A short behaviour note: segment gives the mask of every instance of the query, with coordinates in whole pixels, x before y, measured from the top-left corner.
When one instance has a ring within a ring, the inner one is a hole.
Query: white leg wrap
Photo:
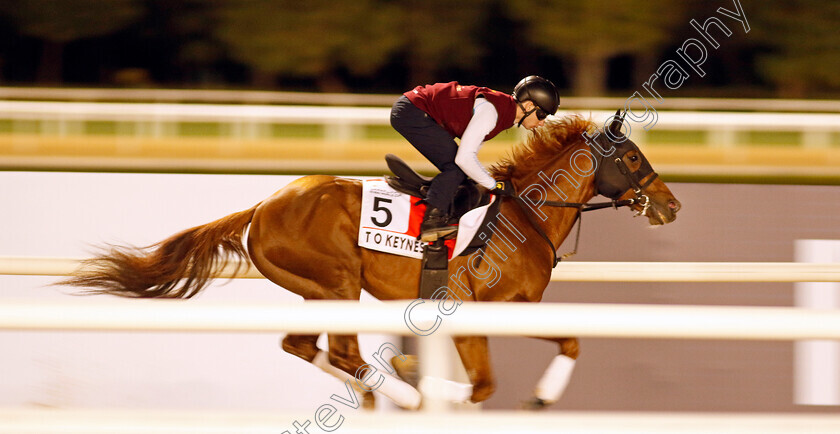
[[[450,401],[460,403],[467,402],[472,395],[473,388],[472,385],[457,382],[434,377],[424,376],[419,382],[418,386],[423,395],[428,396],[432,398]]]
[[[376,391],[381,393],[393,401],[402,408],[413,410],[419,408],[422,398],[420,392],[412,386],[398,378],[384,373],[382,374],[384,381]]]
[[[318,367],[327,373],[333,376],[343,382],[349,379],[354,388],[358,391],[360,390],[355,383],[354,377],[329,363],[328,354],[323,351],[319,351],[316,355],[312,362],[312,364]]]
[[[568,384],[576,361],[565,355],[559,355],[554,358],[537,384],[535,391],[535,396],[540,399],[548,403],[553,403],[557,401],[563,393]]]
[[[411,409],[415,409],[419,408],[421,401],[421,395],[415,388],[399,379],[388,374],[382,373],[384,380],[380,387],[374,390],[381,393],[393,401],[402,408]],[[349,380],[354,390],[361,394],[365,392],[357,383],[354,377],[330,364],[327,353],[323,351],[319,351],[312,363],[327,373],[337,378],[343,382]]]

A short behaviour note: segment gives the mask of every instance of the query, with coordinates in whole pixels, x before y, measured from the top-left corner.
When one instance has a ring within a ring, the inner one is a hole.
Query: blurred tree
[[[206,85],[212,85],[225,81],[219,70],[219,64],[224,61],[225,56],[223,44],[214,39],[213,30],[216,24],[211,2],[204,0],[145,0],[150,13],[147,21],[143,23],[143,38],[147,43],[155,46],[157,55],[164,61],[168,73],[174,79],[183,83]]]
[[[525,0],[509,0],[507,4],[512,15],[522,22],[525,34],[530,43],[553,54],[568,56],[574,61],[574,72],[571,77],[573,93],[586,96],[602,95],[606,89],[607,62],[611,57],[622,54],[633,54],[644,57],[646,53],[656,52],[670,42],[671,30],[678,24],[687,22],[685,15],[685,3],[668,0],[626,0],[618,2],[613,0],[563,1]]]
[[[218,0],[214,2],[218,23],[215,31],[217,38],[230,46],[230,56],[248,65],[254,70],[254,85],[271,88],[278,73],[300,78],[316,77],[320,90],[331,91],[344,91],[347,87],[338,74],[342,68],[354,75],[369,75],[384,65],[399,47],[400,13],[396,3],[383,0],[357,0],[345,2],[314,0],[305,2],[288,0]]]
[[[486,23],[486,15],[487,2],[483,0],[461,0],[455,4],[447,0],[412,0],[400,2],[404,12],[399,32],[390,36],[402,41],[406,55],[407,63],[410,74],[409,80],[410,86],[420,85],[448,79],[437,76],[442,69],[449,68],[473,69],[484,53],[484,46],[478,38],[479,27]]]
[[[63,48],[65,44],[81,39],[107,35],[124,28],[139,19],[145,12],[140,0],[110,0],[106,3],[99,0],[19,0],[14,2],[6,1],[0,2],[0,11],[11,19],[22,34],[42,39],[43,45],[36,81],[53,83],[62,81]]]
[[[767,80],[776,85],[778,94],[785,97],[824,96],[826,90],[840,90],[840,33],[837,28],[840,21],[840,2],[815,0],[765,0],[760,6],[745,11],[753,29],[750,33],[762,46],[766,47],[765,54],[758,56],[758,73]]]

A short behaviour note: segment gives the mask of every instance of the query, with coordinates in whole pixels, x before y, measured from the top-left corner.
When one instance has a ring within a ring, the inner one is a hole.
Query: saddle
[[[448,286],[448,249],[442,238],[426,245],[423,254],[419,294],[419,298],[431,298],[439,288]],[[384,159],[394,176],[385,176],[386,183],[397,191],[418,198],[425,199],[433,178],[421,175],[411,168],[403,160],[392,154],[387,154]],[[450,208],[450,224],[457,224],[461,216],[477,207],[487,205],[491,200],[491,194],[485,190],[483,194],[474,181],[467,179],[458,188]],[[482,239],[476,235],[471,241],[468,248],[462,252],[461,256],[470,254],[483,247],[489,238]],[[483,223],[485,229],[495,221],[499,206],[501,201],[496,200],[488,212],[489,219]],[[451,238],[457,236],[456,232],[444,238]]]
[[[385,179],[389,186],[402,193],[419,198],[425,199],[433,178],[419,174],[400,158],[392,154],[386,154],[385,158],[387,166],[394,176],[385,175]],[[467,178],[458,188],[451,204],[450,223],[454,224],[467,212],[477,207],[485,205],[491,201],[489,192],[482,193],[474,181]]]

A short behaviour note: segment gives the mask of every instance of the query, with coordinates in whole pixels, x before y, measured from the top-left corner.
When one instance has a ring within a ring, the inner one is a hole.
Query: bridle
[[[595,175],[597,192],[614,200],[621,196],[628,190],[632,190],[635,195],[634,201],[644,207],[637,212],[635,216],[645,215],[651,205],[651,201],[645,190],[658,176],[644,157],[639,151],[639,156],[642,160],[641,167],[633,173],[623,159],[624,155],[635,149],[638,153],[638,148],[631,142],[632,147],[619,156],[615,157],[612,161],[620,176],[612,174],[608,169],[603,170],[597,170]],[[608,161],[606,156],[602,156],[598,168],[604,168],[604,163]],[[615,184],[616,179],[621,180]]]
[[[600,154],[600,159],[596,160],[595,176],[596,193],[608,197],[612,201],[591,203],[581,203],[557,201],[542,201],[537,204],[553,207],[577,209],[575,220],[578,224],[575,242],[574,250],[557,258],[556,248],[539,223],[533,211],[528,207],[523,198],[517,195],[512,196],[515,202],[527,217],[532,226],[550,247],[553,256],[552,269],[562,260],[572,256],[577,253],[580,235],[583,212],[609,208],[617,209],[621,207],[639,204],[643,208],[634,215],[639,216],[646,214],[651,205],[651,200],[645,190],[658,176],[642,153],[632,141],[627,139],[610,147],[622,154],[618,155],[614,152],[605,155],[600,149],[594,149],[589,145],[593,157]],[[636,150],[642,161],[641,165],[635,172],[630,170],[623,158],[627,153]],[[632,190],[636,196],[631,199],[619,199],[627,190]],[[610,162],[614,164],[604,164]]]

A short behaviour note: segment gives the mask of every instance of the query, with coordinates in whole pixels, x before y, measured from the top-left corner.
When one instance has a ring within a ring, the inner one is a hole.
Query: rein
[[[562,255],[560,258],[557,257],[556,248],[535,218],[534,213],[529,210],[522,197],[515,195],[511,197],[527,217],[532,226],[550,247],[553,256],[552,269],[562,260],[577,254],[582,221],[582,212],[590,211],[608,208],[618,209],[619,207],[630,206],[637,203],[639,199],[612,200],[608,202],[588,203],[563,202],[559,201],[545,201],[540,204],[553,207],[572,208],[577,208],[577,213],[574,221],[578,223],[575,241],[575,245],[573,251]],[[645,204],[649,203],[648,199]]]

